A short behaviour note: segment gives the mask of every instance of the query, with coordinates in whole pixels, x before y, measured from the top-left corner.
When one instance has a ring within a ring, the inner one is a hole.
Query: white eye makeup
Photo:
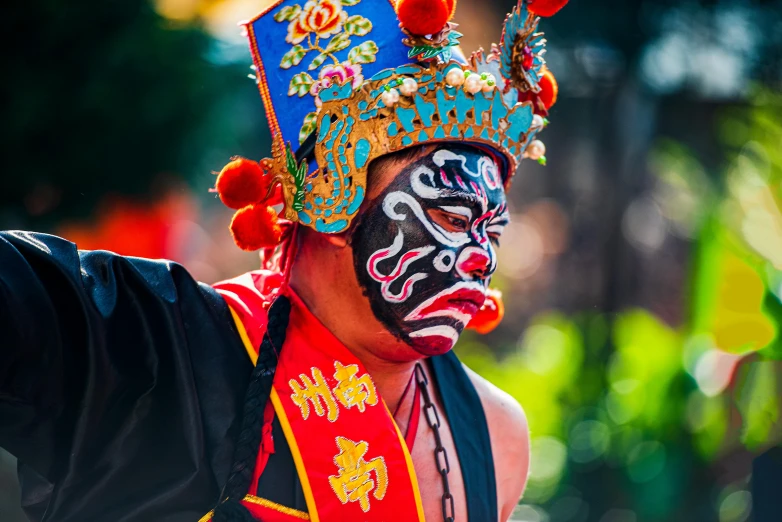
[[[468,221],[472,219],[472,212],[469,208],[461,206],[439,206],[440,209],[446,212],[453,214],[459,215],[465,217]]]

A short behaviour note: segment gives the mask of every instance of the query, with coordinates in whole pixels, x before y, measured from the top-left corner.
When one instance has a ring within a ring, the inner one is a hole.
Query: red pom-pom
[[[487,292],[485,302],[476,315],[472,318],[467,327],[481,334],[489,333],[497,327],[504,317],[505,310],[502,298],[502,293],[498,290],[491,288]]]
[[[238,158],[227,164],[218,175],[215,188],[224,204],[232,209],[240,209],[248,205],[260,202],[266,196],[268,185],[261,165],[257,162],[243,158]]]
[[[399,0],[396,7],[397,15],[402,26],[413,35],[428,35],[438,33],[443,29],[453,13],[455,8],[456,0]]]
[[[568,0],[530,0],[528,6],[529,11],[541,17],[549,17],[554,15],[568,3]]]
[[[549,69],[545,69],[543,74],[539,82],[540,92],[537,94],[538,98],[548,110],[556,103],[558,95],[558,85],[554,76]]]
[[[453,16],[455,11],[456,5],[456,0],[445,0],[446,4],[448,8],[448,20],[450,20]]]
[[[264,204],[254,204],[241,209],[236,212],[231,222],[230,229],[235,242],[242,250],[253,251],[277,246],[280,242],[282,233],[277,214],[274,209]]]

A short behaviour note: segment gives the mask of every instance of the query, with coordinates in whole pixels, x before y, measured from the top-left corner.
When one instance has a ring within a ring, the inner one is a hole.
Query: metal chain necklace
[[[434,452],[436,464],[443,483],[442,510],[444,522],[454,522],[455,518],[454,498],[451,493],[448,478],[450,467],[447,454],[442,442],[440,431],[440,420],[436,409],[431,399],[428,388],[428,379],[421,365],[416,363],[415,370],[416,382],[420,389],[424,404],[423,412],[428,424],[434,435],[436,447]]]

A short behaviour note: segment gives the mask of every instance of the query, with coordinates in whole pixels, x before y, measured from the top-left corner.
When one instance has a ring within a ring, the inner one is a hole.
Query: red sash
[[[309,519],[316,522],[335,522],[347,520],[374,522],[402,520],[424,522],[422,504],[411,457],[404,439],[368,373],[359,360],[322,325],[292,291],[286,291],[292,305],[286,337],[276,371],[271,400],[292,453],[307,504]],[[251,358],[257,359],[257,348],[266,326],[268,303],[275,293],[276,279],[270,274],[255,272],[215,286],[229,304]],[[268,520],[302,520],[306,514],[254,497],[252,490],[243,502],[254,514]],[[269,509],[279,514],[290,511],[285,518],[268,518]]]

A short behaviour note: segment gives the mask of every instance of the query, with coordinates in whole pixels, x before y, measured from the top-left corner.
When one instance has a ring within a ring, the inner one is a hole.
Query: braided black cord
[[[290,314],[290,302],[285,296],[279,296],[269,309],[269,323],[260,348],[258,359],[247,390],[243,414],[242,429],[236,444],[232,468],[221,495],[223,501],[214,509],[213,522],[255,522],[254,518],[240,502],[246,494],[250,485],[261,440],[265,407],[271,392],[277,361],[278,353],[284,342]]]
[[[242,504],[236,499],[228,498],[215,509],[212,519],[213,522],[258,522],[243,504]]]

